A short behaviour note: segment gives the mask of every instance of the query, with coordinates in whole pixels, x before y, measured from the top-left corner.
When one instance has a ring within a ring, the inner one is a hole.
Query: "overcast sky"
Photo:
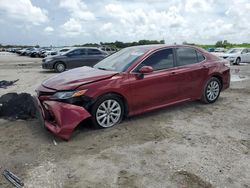
[[[0,43],[4,44],[65,45],[80,44],[92,42],[98,43],[101,41],[106,42],[119,40],[120,41],[136,41],[142,39],[164,40],[169,44],[176,42],[181,43],[184,41],[198,43],[207,43],[212,44],[219,40],[226,40],[237,43],[246,42],[250,42],[250,0],[138,0],[136,1],[128,0],[37,0],[0,0]]]

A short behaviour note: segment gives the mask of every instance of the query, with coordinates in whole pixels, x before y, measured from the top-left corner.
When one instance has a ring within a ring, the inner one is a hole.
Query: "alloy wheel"
[[[215,81],[212,81],[208,84],[206,94],[207,98],[209,101],[213,101],[216,100],[219,94],[220,90],[220,86],[218,82],[214,80]]]
[[[119,122],[122,112],[121,106],[116,100],[110,99],[102,102],[98,107],[96,113],[96,119],[99,125],[102,127],[106,128],[111,127],[117,123],[118,122]]]
[[[56,65],[56,70],[59,72],[63,72],[65,70],[65,66],[62,64],[60,63]]]

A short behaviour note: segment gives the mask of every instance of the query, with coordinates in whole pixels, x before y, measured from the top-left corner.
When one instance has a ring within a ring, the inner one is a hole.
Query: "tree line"
[[[90,43],[81,44],[77,45],[72,45],[75,47],[83,47],[87,46],[90,47],[94,47],[107,46],[117,48],[119,49],[127,47],[140,45],[157,44],[163,44],[166,42],[163,40],[138,40],[140,41],[128,42],[124,42],[120,41],[110,42]],[[184,40],[183,44],[193,45],[201,47],[205,49],[210,48],[222,47],[224,48],[243,47],[249,47],[250,49],[250,43],[246,43],[238,44],[231,43],[226,40],[222,40],[218,41],[214,44],[199,44],[189,43],[185,41]],[[0,44],[0,48],[22,48],[35,47],[39,47],[39,45],[32,46],[30,45],[4,45]]]

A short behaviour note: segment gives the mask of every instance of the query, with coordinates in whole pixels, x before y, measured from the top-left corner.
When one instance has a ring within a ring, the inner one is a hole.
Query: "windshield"
[[[241,49],[233,48],[235,49],[231,49],[226,52],[227,53],[231,54],[241,52],[243,50]]]
[[[126,48],[119,51],[109,56],[98,63],[93,67],[96,68],[104,70],[110,70],[114,71],[123,72],[127,70],[129,66],[145,53],[148,49],[149,48],[132,47],[130,48]]]

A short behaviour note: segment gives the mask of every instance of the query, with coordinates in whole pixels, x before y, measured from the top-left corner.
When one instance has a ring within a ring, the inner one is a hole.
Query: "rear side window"
[[[242,52],[242,54],[247,53],[249,51],[246,49],[245,48]]]
[[[173,49],[163,49],[165,50],[161,50],[154,53],[146,59],[137,67],[136,71],[137,71],[143,66],[150,66],[154,69],[152,70],[160,70],[164,69],[171,68],[174,66],[173,53]]]
[[[88,55],[101,55],[102,54],[101,51],[100,51],[97,49],[88,49]]]
[[[177,55],[177,66],[181,66],[185,65],[194,64],[202,61],[205,60],[204,56],[199,52],[192,48],[178,48],[176,49]]]
[[[69,55],[76,56],[81,55],[85,55],[85,49],[76,49],[71,51],[67,54]]]

